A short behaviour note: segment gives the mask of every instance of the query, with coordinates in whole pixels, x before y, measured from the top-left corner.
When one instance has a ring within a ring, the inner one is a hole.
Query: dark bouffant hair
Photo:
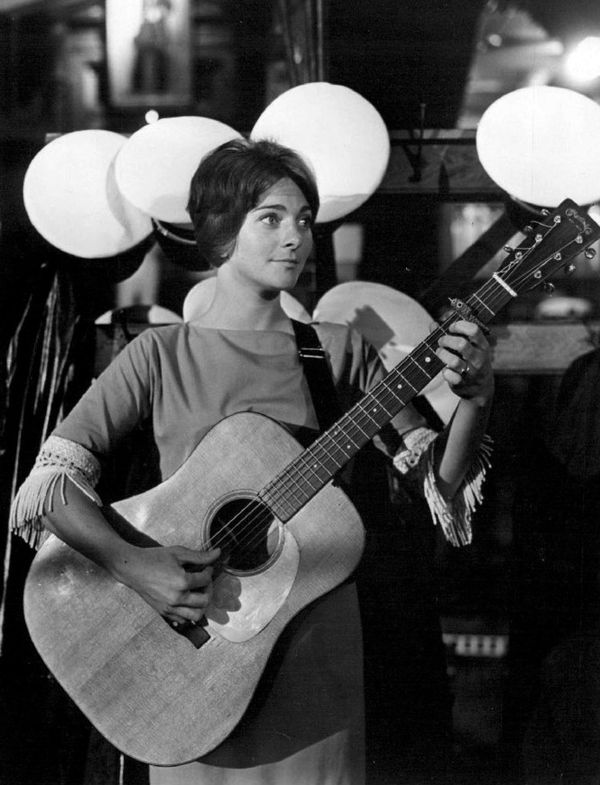
[[[257,205],[262,195],[280,179],[289,178],[299,187],[305,197],[314,217],[318,213],[319,199],[315,178],[308,165],[298,153],[277,143],[265,140],[256,141],[236,139],[221,145],[204,157],[200,163],[191,181],[188,209],[200,255],[205,263],[216,268],[229,256],[248,212]]]

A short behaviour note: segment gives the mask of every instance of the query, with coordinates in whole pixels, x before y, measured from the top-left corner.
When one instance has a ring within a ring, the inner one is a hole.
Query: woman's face
[[[313,217],[307,201],[299,187],[292,181],[286,178],[277,182],[262,195],[257,205],[248,212],[237,237],[233,251],[225,263],[240,281],[251,285],[258,290],[269,291],[278,291],[290,289],[295,285],[312,248],[312,229]]]

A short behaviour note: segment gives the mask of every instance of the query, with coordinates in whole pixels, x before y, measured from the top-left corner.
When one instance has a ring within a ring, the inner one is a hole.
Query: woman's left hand
[[[491,399],[494,389],[494,379],[491,361],[491,348],[483,332],[476,324],[460,319],[449,326],[448,332],[441,337],[438,343],[437,355],[446,366],[442,373],[455,394],[463,398],[484,403]]]

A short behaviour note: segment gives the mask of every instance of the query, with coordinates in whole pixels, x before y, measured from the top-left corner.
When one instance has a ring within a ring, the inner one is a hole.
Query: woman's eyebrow
[[[271,204],[261,204],[252,209],[256,210],[255,211],[263,209],[277,209],[285,211],[288,209],[285,205],[277,203]],[[305,212],[312,212],[308,204],[301,207],[298,211],[298,213]]]

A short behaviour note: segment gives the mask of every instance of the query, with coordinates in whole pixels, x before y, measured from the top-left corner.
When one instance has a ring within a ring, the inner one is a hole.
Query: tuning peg
[[[533,226],[531,225],[527,225],[522,229],[523,233],[527,235],[532,233],[534,230]]]
[[[569,275],[573,273],[576,269],[576,265],[572,264],[569,264],[565,266],[564,270],[567,275]]]
[[[596,254],[596,250],[594,248],[588,247],[584,252],[584,254],[587,259],[591,259],[595,258]]]
[[[504,246],[503,250],[508,254],[510,254],[514,252],[514,249],[510,246],[506,245],[508,246]]]
[[[550,210],[544,208],[540,211],[542,216],[547,216],[550,214]]]
[[[548,295],[552,295],[553,294],[555,290],[555,286],[553,283],[549,282],[545,282],[543,285],[543,289]]]

